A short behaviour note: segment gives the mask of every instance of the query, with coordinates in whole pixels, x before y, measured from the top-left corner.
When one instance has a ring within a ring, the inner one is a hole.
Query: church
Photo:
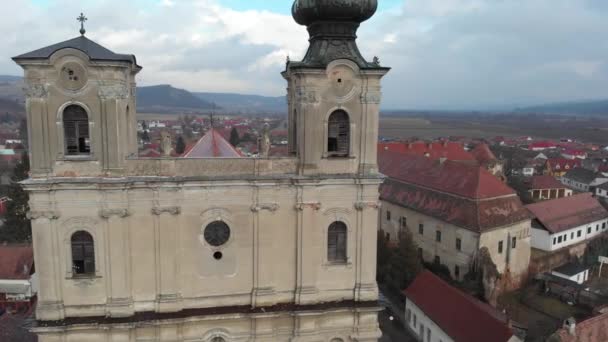
[[[40,283],[34,330],[41,342],[123,341],[193,341],[208,342],[257,341],[332,342],[377,341],[381,335],[377,320],[376,247],[379,201],[378,189],[382,179],[377,166],[378,121],[382,78],[388,71],[375,57],[371,62],[364,58],[355,43],[358,26],[374,15],[378,0],[295,1],[291,10],[296,23],[306,26],[310,35],[309,49],[302,61],[288,61],[282,75],[287,83],[290,156],[278,158],[205,158],[139,157],[137,149],[136,76],[142,69],[134,55],[114,53],[87,38],[83,26],[78,37],[12,58],[24,71],[31,168],[31,178],[22,182],[30,198],[35,263]]]

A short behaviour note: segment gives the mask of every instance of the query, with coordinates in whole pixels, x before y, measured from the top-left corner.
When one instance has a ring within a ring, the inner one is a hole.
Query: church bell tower
[[[381,94],[380,79],[391,69],[381,66],[376,56],[370,63],[361,55],[356,43],[358,25],[373,16],[377,8],[377,0],[348,0],[339,2],[298,0],[292,5],[292,15],[297,23],[306,26],[310,36],[308,50],[303,60],[298,62],[288,61],[283,76],[288,81],[289,133],[289,151],[299,157],[299,174],[373,174],[377,172],[377,149],[379,109]]]

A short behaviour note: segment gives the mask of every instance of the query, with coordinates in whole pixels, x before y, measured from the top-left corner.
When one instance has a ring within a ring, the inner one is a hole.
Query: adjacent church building
[[[371,63],[362,56],[356,44],[356,30],[377,10],[377,0],[316,1],[296,0],[291,11],[297,23],[308,27],[311,45],[302,61],[289,61],[282,75],[287,82],[289,115],[289,157],[280,158],[198,158],[145,158],[137,156],[136,76],[142,69],[133,55],[116,54],[87,38],[83,27],[81,36],[12,58],[24,69],[32,178],[22,182],[30,198],[35,264],[40,283],[34,331],[41,342],[104,341],[190,341],[212,342],[245,341],[377,341],[380,336],[377,317],[376,236],[379,203],[378,189],[382,179],[377,166],[378,119],[382,77],[389,71],[375,57]]]

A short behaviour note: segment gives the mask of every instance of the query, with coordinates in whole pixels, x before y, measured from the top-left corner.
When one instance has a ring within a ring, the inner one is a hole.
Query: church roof
[[[117,61],[128,62],[138,66],[134,55],[124,54],[117,54],[82,35],[78,37],[55,44],[39,49],[14,57],[13,60],[28,60],[47,59],[56,52],[63,49],[70,48],[79,50],[88,55],[91,60],[98,61]]]
[[[184,158],[239,158],[243,156],[215,129],[211,128],[191,149],[184,154]]]

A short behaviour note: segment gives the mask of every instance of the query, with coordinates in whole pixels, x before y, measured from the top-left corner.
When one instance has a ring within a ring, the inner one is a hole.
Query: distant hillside
[[[22,79],[22,77],[18,76],[4,75],[0,75],[0,82],[12,82],[21,81]]]
[[[270,112],[271,113],[287,113],[287,104],[285,96],[275,97],[270,97],[255,95],[249,95],[230,93],[219,93],[195,92],[194,95],[206,101],[214,103],[221,107],[226,111],[250,113]]]
[[[159,86],[137,87],[137,99],[138,111],[152,111],[181,109],[202,110],[219,108],[218,106],[211,102],[206,101],[185,90],[176,88],[169,85],[157,85]]]
[[[22,105],[18,102],[17,101],[8,99],[0,98],[0,114],[7,113],[25,113],[25,109],[23,105]]]
[[[568,102],[548,104],[536,106],[519,108],[514,111],[518,112],[530,113],[549,114],[560,114],[583,115],[608,115],[608,100],[595,100],[591,101],[586,101]]]

